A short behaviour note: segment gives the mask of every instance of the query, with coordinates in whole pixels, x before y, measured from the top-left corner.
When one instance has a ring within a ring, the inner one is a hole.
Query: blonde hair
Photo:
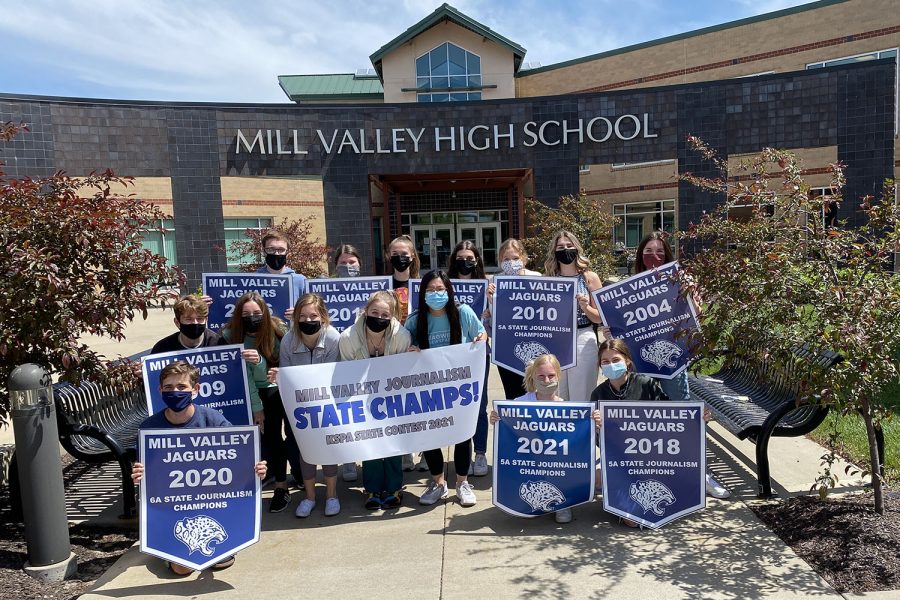
[[[545,354],[540,356],[529,362],[525,369],[524,380],[524,385],[527,392],[536,392],[536,387],[534,382],[535,372],[540,365],[549,364],[554,368],[557,376],[557,380],[561,378],[561,368],[558,359],[552,354]]]
[[[413,241],[408,235],[403,234],[393,239],[388,246],[388,263],[390,260],[390,247],[397,243],[405,244],[407,247],[411,257],[411,263],[408,270],[410,278],[418,278],[420,273],[420,260]]]
[[[297,300],[294,306],[294,314],[298,316],[303,307],[309,305],[314,305],[317,312],[324,327],[330,325],[329,313],[325,303],[322,297],[314,293],[306,293]],[[299,320],[296,318],[292,318],[294,334],[297,336],[301,335],[299,328]]]
[[[502,262],[503,257],[507,250],[512,249],[518,253],[522,257],[523,265],[526,266],[530,261],[524,245],[520,240],[513,238],[508,238],[500,245],[497,255]]]
[[[556,233],[548,247],[544,265],[545,269],[544,274],[548,276],[556,276],[560,274],[560,268],[555,256],[556,246],[562,237],[568,238],[579,253],[575,262],[578,272],[582,273],[590,268],[590,261],[584,254],[583,248],[579,240],[572,232],[565,230],[561,230]]]
[[[209,305],[198,296],[194,295],[188,295],[179,299],[174,305],[173,309],[176,318],[180,321],[181,317],[187,313],[192,312],[196,314],[198,318],[207,318],[209,313]]]
[[[388,305],[390,311],[394,319],[400,320],[400,312],[399,303],[396,296],[392,291],[380,290],[371,294],[364,308],[364,312],[366,314],[371,305],[377,302],[382,302]]]

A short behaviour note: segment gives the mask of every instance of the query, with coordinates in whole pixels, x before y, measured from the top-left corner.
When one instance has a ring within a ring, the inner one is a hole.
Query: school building
[[[427,268],[443,264],[456,242],[472,238],[481,248],[489,271],[497,268],[497,248],[505,237],[526,235],[525,198],[555,205],[561,195],[582,193],[599,198],[620,220],[611,243],[632,248],[652,229],[681,229],[722,200],[678,181],[678,173],[714,174],[686,144],[689,133],[703,138],[732,163],[769,145],[796,151],[815,193],[827,193],[829,162],[847,163],[848,199],[880,191],[883,180],[898,175],[898,58],[900,15],[895,0],[825,0],[551,65],[526,61],[526,49],[505,35],[527,40],[527,32],[496,32],[446,3],[373,52],[367,67],[349,73],[277,76],[289,104],[254,104],[153,102],[0,95],[0,121],[25,121],[32,130],[0,148],[9,176],[46,175],[60,168],[75,176],[106,168],[136,177],[135,194],[172,214],[146,242],[186,269],[193,287],[202,272],[235,269],[241,258],[221,250],[248,228],[264,228],[284,218],[309,217],[327,244],[353,243],[367,256],[367,271],[382,272],[387,242],[401,232],[412,236]],[[837,217],[856,220],[854,201],[843,204]]]

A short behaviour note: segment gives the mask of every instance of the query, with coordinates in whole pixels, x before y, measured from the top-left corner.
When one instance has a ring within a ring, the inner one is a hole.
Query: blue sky
[[[0,29],[5,57],[0,72],[0,92],[125,99],[251,102],[286,102],[276,80],[277,75],[346,72],[371,66],[367,56],[443,3],[439,0],[301,1],[177,0],[7,0]],[[545,65],[802,4],[809,0],[454,0],[449,4],[527,49],[526,61],[539,61]]]

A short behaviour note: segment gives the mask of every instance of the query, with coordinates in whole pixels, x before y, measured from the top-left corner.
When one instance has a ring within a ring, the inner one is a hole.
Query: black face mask
[[[370,330],[376,333],[379,333],[387,329],[391,322],[391,319],[386,319],[367,315],[365,319],[366,327]]]
[[[204,333],[206,329],[206,323],[195,323],[187,324],[179,322],[179,329],[182,335],[189,339],[194,340],[200,338]]]
[[[322,321],[298,321],[297,324],[299,331],[303,334],[307,335],[311,335],[315,334],[320,331],[322,325]]]
[[[410,256],[393,255],[395,256],[391,256],[390,261],[395,271],[403,272],[407,270],[411,264],[412,260]]]
[[[473,260],[457,258],[455,261],[455,265],[457,270],[459,274],[464,275],[468,275],[472,273],[476,268],[477,262]]]
[[[561,264],[565,264],[567,265],[573,263],[577,259],[578,255],[577,249],[571,248],[573,249],[555,250],[555,256],[556,260]]]
[[[265,262],[267,266],[271,269],[275,271],[280,271],[285,265],[287,256],[285,255],[271,254],[267,253],[265,257]]]
[[[242,317],[242,327],[246,333],[256,333],[260,329],[263,319],[263,315],[253,315],[251,316],[246,316]]]

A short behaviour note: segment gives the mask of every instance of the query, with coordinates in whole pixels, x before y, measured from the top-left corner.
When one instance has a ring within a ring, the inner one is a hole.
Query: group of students
[[[152,353],[229,344],[243,344],[254,423],[261,429],[264,462],[259,467],[275,480],[269,512],[283,512],[292,502],[287,481],[287,466],[302,478],[305,496],[294,509],[297,517],[308,517],[316,506],[316,466],[302,459],[276,386],[278,367],[356,360],[472,342],[487,343],[491,319],[490,307],[478,316],[468,305],[455,303],[452,279],[487,279],[478,247],[471,240],[458,243],[450,255],[448,269],[425,272],[419,289],[418,310],[409,314],[409,280],[420,277],[420,261],[412,240],[403,234],[388,245],[394,290],[373,293],[353,325],[341,333],[331,326],[327,308],[320,295],[304,293],[282,318],[272,313],[259,293],[249,292],[237,300],[230,322],[218,333],[206,328],[210,297],[184,296],[174,306],[177,331],[152,347]],[[603,286],[576,236],[567,230],[556,233],[544,259],[544,271],[547,276],[575,277],[577,306],[576,365],[561,373],[557,359],[548,354],[529,364],[524,376],[499,366],[505,398],[547,400],[689,400],[686,372],[671,380],[656,380],[633,372],[633,364],[624,341],[611,339],[609,328],[604,327],[591,293]],[[456,445],[453,450],[456,495],[461,506],[473,506],[477,499],[467,477],[487,475],[488,394],[483,392],[475,436]],[[364,461],[362,467],[366,509],[398,508],[403,499],[403,471],[415,468],[412,455]],[[200,427],[209,425],[208,411],[196,411],[186,420],[186,393],[164,393],[167,410],[151,417],[142,426]],[[266,262],[258,272],[293,275],[295,289],[305,289],[305,277],[286,266],[288,240],[274,231],[261,240]],[[430,472],[431,480],[418,502],[427,506],[449,496],[442,450],[438,448],[423,451],[419,468]],[[648,235],[637,248],[637,272],[651,269],[673,260],[673,253],[662,232]],[[500,269],[503,275],[541,276],[527,267],[528,257],[521,241],[507,238],[499,248]],[[341,245],[331,257],[337,277],[359,276],[363,257],[352,245]],[[321,465],[325,480],[325,515],[332,516],[341,512],[337,492],[338,465]],[[707,474],[707,493],[726,498],[730,493]],[[352,481],[358,477],[356,463],[343,467],[343,480]],[[571,511],[557,511],[558,522],[571,521]],[[489,357],[485,367],[485,392],[490,364]],[[488,297],[494,295],[494,284],[488,284]],[[597,385],[601,370],[606,380]]]

